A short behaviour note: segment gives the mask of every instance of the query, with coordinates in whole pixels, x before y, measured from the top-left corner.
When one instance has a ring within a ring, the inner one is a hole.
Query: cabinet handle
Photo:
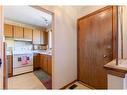
[[[0,66],[1,68],[2,61],[1,57],[0,60]]]
[[[103,55],[104,58],[108,57],[106,56],[108,55]]]

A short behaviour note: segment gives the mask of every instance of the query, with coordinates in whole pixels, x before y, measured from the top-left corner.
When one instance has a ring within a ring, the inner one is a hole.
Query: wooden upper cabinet
[[[40,44],[40,31],[35,29],[33,31],[33,44]]]
[[[13,37],[13,26],[8,24],[4,24],[4,33],[5,37]]]
[[[48,32],[45,32],[41,31],[40,38],[40,44],[48,44]]]
[[[23,27],[18,26],[14,26],[14,38],[23,38]]]
[[[32,34],[33,30],[28,28],[24,28],[24,38],[27,39],[32,40]]]

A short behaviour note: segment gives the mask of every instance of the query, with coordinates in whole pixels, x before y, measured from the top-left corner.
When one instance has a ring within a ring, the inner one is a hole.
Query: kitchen
[[[13,89],[15,85],[12,83],[11,82],[13,79],[14,78],[21,75],[33,72],[33,73],[42,83],[47,89],[51,89],[52,87],[52,15],[45,12],[39,10],[35,7],[27,6],[5,6],[4,9],[4,31],[6,47],[6,56],[8,67],[8,76],[10,81],[8,81],[8,85],[9,89]],[[39,15],[34,15],[34,14],[38,14]]]

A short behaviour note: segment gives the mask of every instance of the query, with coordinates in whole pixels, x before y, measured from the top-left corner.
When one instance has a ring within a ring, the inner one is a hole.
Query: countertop
[[[33,53],[37,53],[41,54],[52,55],[52,53],[46,50],[34,50]]]
[[[110,62],[103,66],[106,68],[119,69],[117,70],[126,71],[127,73],[127,59],[121,59],[119,64],[117,66],[116,64],[116,60],[114,60]]]
[[[33,50],[33,51],[25,53],[19,53],[22,54],[28,54],[29,53],[30,54],[37,53],[41,54],[52,55],[51,51],[43,50]],[[14,53],[7,51],[6,50],[6,55],[7,55],[20,54],[18,53]]]
[[[124,77],[127,72],[127,59],[121,59],[120,58],[119,63],[120,64],[116,65],[116,60],[114,60],[110,62],[105,65],[104,66],[105,69],[109,71],[108,73],[111,73],[117,75],[115,76],[119,75],[117,76],[123,76]]]

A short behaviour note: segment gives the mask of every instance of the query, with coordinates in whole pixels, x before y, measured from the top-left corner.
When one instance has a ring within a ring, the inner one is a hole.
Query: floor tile
[[[46,89],[39,79],[33,74],[35,73],[29,73],[25,74],[17,76],[12,77],[8,79],[8,89]]]

